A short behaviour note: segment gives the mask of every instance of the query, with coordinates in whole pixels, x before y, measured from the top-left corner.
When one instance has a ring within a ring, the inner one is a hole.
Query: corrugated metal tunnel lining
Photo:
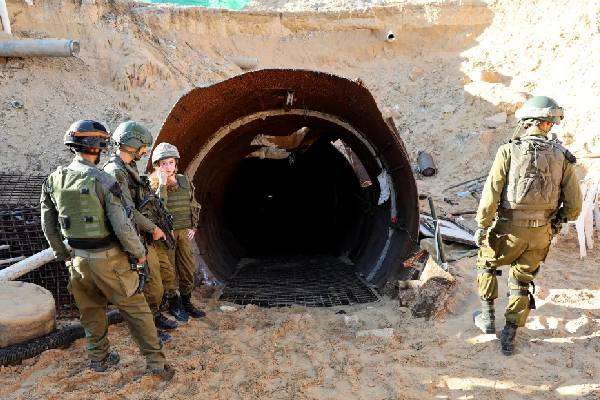
[[[341,257],[351,262],[356,273],[373,285],[381,286],[389,279],[395,277],[415,246],[418,233],[417,190],[404,145],[392,126],[386,124],[369,91],[359,83],[329,74],[299,70],[260,70],[235,77],[209,87],[193,89],[178,101],[163,125],[156,143],[165,141],[175,144],[181,152],[180,168],[194,181],[197,198],[202,207],[200,228],[197,240],[201,253],[208,267],[215,276],[224,280],[231,279],[241,258],[312,257],[319,255]]]

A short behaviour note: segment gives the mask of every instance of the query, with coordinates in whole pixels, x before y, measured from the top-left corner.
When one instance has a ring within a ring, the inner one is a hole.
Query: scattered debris
[[[461,243],[457,243],[449,242],[443,244],[443,250],[447,261],[450,262],[457,261],[461,259],[474,256],[478,254],[478,249],[468,245]],[[430,254],[435,254],[435,244],[432,238],[425,238],[420,241],[420,248]]]
[[[417,157],[418,169],[419,173],[425,176],[429,177],[434,175],[438,172],[434,162],[433,157],[428,153],[423,151],[419,151]]]
[[[21,109],[24,107],[24,103],[22,101],[18,100],[13,100],[9,102],[9,104],[12,108],[17,109]]]
[[[233,306],[223,305],[222,305],[219,307],[222,312],[232,312],[237,310],[237,308]]]
[[[456,282],[455,278],[448,272],[446,271],[430,257],[419,279],[418,280],[398,281],[399,291],[398,295],[400,306],[409,308],[414,317],[434,318],[442,314],[451,291]]]
[[[473,235],[471,231],[457,222],[449,219],[439,218],[440,230],[441,235],[444,240],[454,242],[470,245],[476,247]],[[435,228],[433,218],[426,214],[420,214],[420,233],[426,237],[434,237]]]
[[[421,77],[424,73],[425,72],[423,68],[418,67],[414,67],[409,74],[408,77],[411,81],[415,81],[417,78]]]

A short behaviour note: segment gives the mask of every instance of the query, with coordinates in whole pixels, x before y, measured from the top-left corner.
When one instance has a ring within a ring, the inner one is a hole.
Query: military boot
[[[149,367],[145,370],[151,375],[157,376],[159,377],[163,380],[165,381],[169,381],[173,378],[175,374],[175,370],[169,365],[165,363],[164,368],[160,369],[156,368],[151,368]]]
[[[188,322],[189,317],[186,311],[184,310],[180,296],[177,294],[169,298],[169,313],[174,316],[177,321],[182,322]]]
[[[90,369],[96,372],[105,372],[109,366],[117,365],[120,361],[120,357],[118,353],[114,351],[110,351],[106,357],[102,360],[98,361],[93,359],[90,363]]]
[[[176,329],[178,326],[177,322],[174,321],[170,319],[165,316],[160,312],[158,312],[154,317],[155,326],[159,329],[164,329],[169,330]]]
[[[500,341],[501,347],[501,351],[504,355],[509,356],[513,354],[514,348],[514,340],[516,335],[517,327],[516,325],[511,323],[507,322],[501,333]]]
[[[483,333],[488,334],[495,334],[495,317],[494,304],[493,300],[481,300],[481,311],[475,311],[473,314],[473,320],[476,327],[480,329]]]
[[[205,316],[206,314],[201,310],[195,307],[191,301],[191,294],[187,294],[189,295],[182,295],[181,298],[183,308],[187,313],[187,314],[193,318],[201,318]]]
[[[166,343],[170,342],[172,339],[171,335],[170,335],[164,331],[157,329],[157,335],[161,343],[165,344]]]

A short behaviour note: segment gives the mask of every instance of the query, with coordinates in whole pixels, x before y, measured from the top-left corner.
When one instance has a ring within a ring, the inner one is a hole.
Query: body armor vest
[[[167,208],[173,217],[173,226],[174,230],[185,229],[192,229],[192,214],[191,203],[192,197],[191,186],[186,176],[181,174],[176,175],[178,186],[175,190],[169,192],[168,195]]]
[[[536,136],[527,136],[510,142],[510,165],[507,177],[507,183],[501,196],[501,208],[508,210],[521,210],[523,215],[532,219],[548,218],[558,207],[561,190],[561,185],[566,155],[551,142],[542,137]]]
[[[112,233],[107,224],[103,205],[97,195],[95,190],[96,178],[84,172],[70,170],[60,166],[53,174],[51,191],[58,213],[58,217],[62,235],[68,239],[108,239]]]

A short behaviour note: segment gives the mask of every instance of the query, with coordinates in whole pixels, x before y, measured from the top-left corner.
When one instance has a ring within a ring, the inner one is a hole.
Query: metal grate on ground
[[[0,173],[0,204],[5,205],[16,205],[20,206],[29,205],[39,205],[40,196],[43,183],[47,177],[43,175],[32,175],[12,174]]]
[[[379,301],[378,293],[356,274],[352,265],[348,265],[335,258],[322,258],[296,262],[274,261],[256,261],[244,266],[228,281],[223,289],[220,300],[243,305],[248,304],[254,304],[263,307],[282,307],[296,305],[312,307],[326,307],[350,305]]]
[[[9,245],[8,249],[0,250],[0,259],[8,259],[22,256],[27,257],[45,249],[49,246],[43,234],[40,218],[39,198],[44,177],[34,176],[0,174],[0,245]],[[69,277],[68,270],[63,262],[51,262],[23,276],[18,280],[34,283],[48,289],[55,298],[57,310],[60,316],[72,316],[77,312],[74,301],[67,288]],[[0,265],[1,269],[9,265]]]

